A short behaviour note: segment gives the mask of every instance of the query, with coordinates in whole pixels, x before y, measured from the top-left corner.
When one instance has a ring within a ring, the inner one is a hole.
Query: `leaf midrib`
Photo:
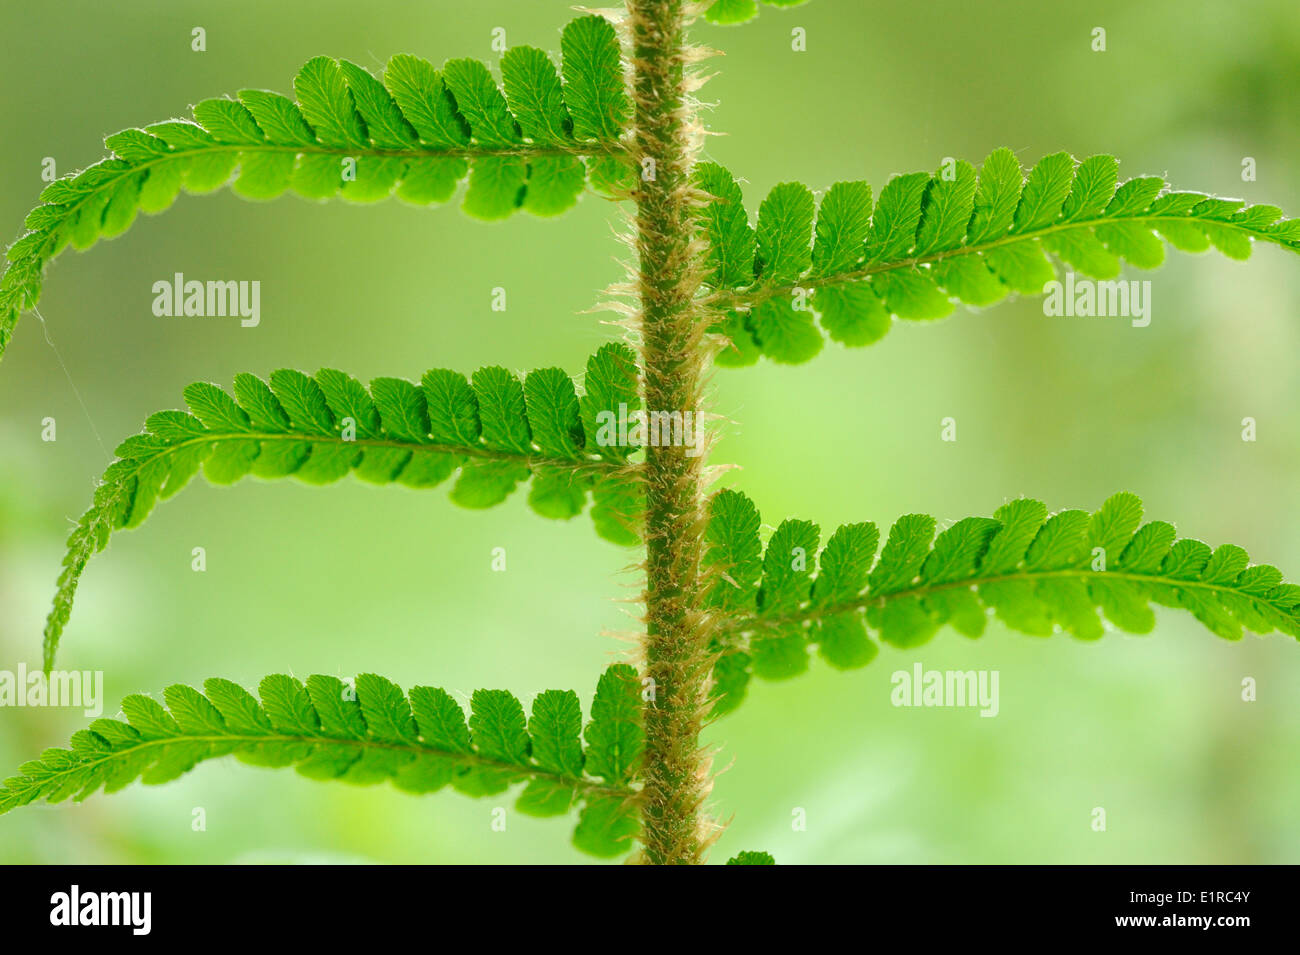
[[[721,626],[721,632],[731,633],[771,629],[794,624],[814,621],[885,605],[892,601],[908,597],[924,597],[935,593],[996,583],[1058,578],[1063,579],[1116,579],[1149,585],[1160,584],[1176,587],[1206,590],[1215,593],[1229,593],[1264,605],[1278,612],[1289,613],[1260,595],[1247,594],[1235,586],[1124,571],[1093,571],[1075,568],[1036,571],[1023,571],[986,577],[970,577],[939,584],[917,585],[887,594],[874,596],[869,593],[853,599],[825,605],[810,605],[805,610],[771,616],[754,616],[732,621]]]
[[[152,454],[121,459],[139,462],[140,467],[161,457],[191,447],[210,442],[241,440],[262,441],[288,441],[353,446],[363,448],[378,448],[482,458],[487,460],[518,463],[532,470],[541,467],[551,467],[577,471],[591,470],[614,472],[635,470],[638,465],[601,458],[564,458],[545,455],[496,450],[485,446],[468,446],[410,442],[393,439],[361,437],[347,441],[339,435],[322,435],[300,432],[233,431],[229,432],[211,432],[182,440],[158,450]]]
[[[174,159],[197,157],[227,151],[302,154],[362,158],[368,157],[424,159],[444,158],[448,159],[503,158],[531,158],[603,155],[625,155],[628,150],[619,143],[575,143],[573,147],[550,145],[541,147],[530,144],[514,146],[472,146],[403,150],[374,147],[337,147],[320,144],[297,145],[216,143],[209,146],[172,150],[150,159],[136,162],[126,160],[131,166],[104,180],[74,202],[45,201],[41,205],[57,205],[65,209],[64,220],[76,214],[87,201],[107,189],[114,187],[125,178]]]
[[[627,799],[637,796],[636,790],[599,783],[585,778],[568,776],[533,765],[525,765],[496,760],[476,752],[460,753],[411,744],[394,743],[370,739],[353,739],[319,735],[229,733],[196,735],[184,734],[141,741],[125,748],[113,750],[95,758],[85,759],[65,768],[52,771],[41,779],[24,776],[35,784],[27,789],[39,788],[50,780],[65,777],[75,772],[96,767],[150,748],[188,742],[254,744],[272,743],[347,746],[363,749],[395,751],[442,758],[484,769],[504,771],[544,779],[588,793]]]
[[[873,275],[941,262],[947,259],[986,252],[997,248],[1078,228],[1090,228],[1111,224],[1131,222],[1201,222],[1232,229],[1290,250],[1300,252],[1298,248],[1276,235],[1238,223],[1194,215],[1161,215],[1157,214],[1102,217],[1057,223],[1032,231],[1007,235],[982,243],[929,253],[892,262],[868,264],[853,270],[824,276],[808,276],[796,283],[766,286],[760,283],[741,289],[721,291],[710,296],[707,301],[710,306],[722,310],[739,307],[755,307],[774,297],[791,294],[797,289],[811,290],[867,278]]]

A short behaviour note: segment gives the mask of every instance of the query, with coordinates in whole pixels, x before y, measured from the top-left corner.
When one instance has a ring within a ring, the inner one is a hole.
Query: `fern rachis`
[[[37,307],[47,267],[69,245],[82,250],[168,208],[182,192],[205,194],[227,185],[242,197],[446,203],[464,183],[464,211],[483,219],[563,213],[588,190],[628,206],[636,261],[628,283],[633,333],[598,348],[577,377],[557,367],[520,374],[493,364],[472,373],[411,366],[366,384],[336,369],[237,375],[230,390],[201,381],[183,391],[188,410],[161,410],[121,444],[70,540],[45,634],[45,666],[51,669],[88,559],[199,475],[220,486],[249,477],[326,485],[348,477],[417,491],[449,483],[454,504],[488,509],[526,485],[529,506],[543,518],[570,519],[588,510],[600,537],[644,554],[643,629],[634,663],[607,667],[584,714],[577,693],[546,689],[525,705],[506,690],[476,690],[466,711],[446,690],[418,686],[407,693],[381,677],[266,677],[256,697],[226,679],[123,701],[124,720],[99,720],[21,768],[0,787],[0,811],[174,779],[203,761],[227,755],[255,765],[292,767],[313,779],[391,783],[412,794],[451,788],[468,796],[499,795],[519,783],[518,810],[543,817],[576,813],[573,843],[592,855],[662,864],[702,863],[720,829],[709,809],[711,757],[699,742],[703,725],[742,704],[751,679],[788,680],[809,669],[812,652],[836,670],[859,669],[890,648],[918,648],[946,627],[976,639],[992,617],[1019,634],[1097,640],[1108,628],[1146,634],[1158,623],[1153,605],[1187,610],[1215,635],[1236,640],[1246,631],[1300,636],[1300,588],[1232,544],[1211,548],[1143,515],[1136,495],[1115,493],[1090,514],[1021,498],[943,529],[927,514],[904,515],[885,533],[871,523],[846,524],[824,541],[816,523],[790,518],[765,535],[756,504],[734,490],[711,491],[705,457],[680,443],[612,444],[600,437],[602,417],[647,411],[705,420],[709,366],[808,362],[831,340],[851,347],[877,343],[895,321],[938,320],[962,304],[984,308],[1012,294],[1038,295],[1062,266],[1099,280],[1162,263],[1166,248],[1247,259],[1256,243],[1300,253],[1300,223],[1272,207],[1171,189],[1162,177],[1121,178],[1115,157],[1049,153],[1026,170],[1011,149],[878,183],[839,181],[819,195],[797,181],[779,184],[752,210],[732,172],[702,158],[689,6],[680,0],[628,0],[625,17],[581,16],[562,29],[558,62],[540,48],[511,47],[494,70],[475,60],[394,56],[379,77],[349,61],[316,56],[297,73],[293,98],[258,89],[197,103],[192,116],[108,136],[109,158],[45,188],[0,276],[0,356],[23,312]],[[716,0],[702,9],[707,22],[737,23],[757,13],[755,0]],[[732,864],[771,864],[766,853],[744,852]]]

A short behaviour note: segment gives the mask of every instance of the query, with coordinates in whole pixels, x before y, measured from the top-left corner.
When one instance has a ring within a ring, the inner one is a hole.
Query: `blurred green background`
[[[799,681],[754,685],[748,705],[707,731],[719,751],[713,807],[729,824],[714,857],[762,847],[784,862],[1299,862],[1300,646],[1282,636],[1230,645],[1166,610],[1153,636],[1111,635],[1096,645],[1013,636],[995,625],[977,642],[946,632],[921,651],[884,650],[868,669],[842,675],[817,661]],[[865,351],[831,346],[812,365],[717,371],[712,396],[726,421],[715,461],[741,464],[720,480],[752,495],[770,527],[789,515],[834,525],[922,510],[949,522],[1027,494],[1059,507],[1095,508],[1111,491],[1130,489],[1187,535],[1236,544],[1300,577],[1300,375],[1300,259],[1263,246],[1249,263],[1180,255],[1152,275],[1150,328],[1112,319],[1047,319],[1034,299],[929,324],[903,324]],[[429,366],[581,367],[587,353],[617,333],[585,311],[622,272],[619,210],[590,195],[563,219],[473,223],[451,208],[243,201],[225,193],[188,199],[84,257],[68,253],[53,267],[41,305],[55,353],[34,316],[25,317],[0,371],[0,668],[38,665],[40,632],[66,536],[114,445],[157,409],[178,406],[184,384],[287,366],[417,378]],[[1010,145],[1026,165],[1055,150],[1120,155],[1122,175],[1164,174],[1177,185],[1300,209],[1295,84],[1300,72],[1300,14],[1294,2],[816,2],[733,29],[698,26],[697,38],[727,54],[709,62],[707,153],[746,180],[752,210],[770,185],[795,177],[820,190],[845,177],[872,181]],[[559,525],[529,513],[522,495],[486,514],[457,510],[440,491],[369,487],[350,480],[329,489],[250,482],[220,491],[198,482],[89,566],[60,664],[104,671],[109,716],[123,695],[221,674],[251,686],[267,672],[383,673],[403,685],[504,686],[525,699],[549,687],[577,688],[584,701],[634,625],[635,555],[598,540],[584,517]],[[67,173],[100,158],[103,134],[180,114],[196,100],[252,86],[286,91],[303,61],[322,52],[379,69],[392,52],[494,60],[490,31],[555,52],[570,8],[562,2],[95,3],[6,4],[2,10],[0,220],[13,235],[39,191],[43,156]],[[398,862],[584,862],[561,823],[510,815],[505,833],[490,829],[492,801],[323,784],[222,760],[164,787],[139,787],[77,806],[35,807],[0,818],[0,858],[12,862],[199,862],[311,860]],[[262,281],[262,325],[153,317],[151,284],[173,274]],[[891,707],[890,674],[919,660],[930,668],[1000,670],[1001,713]],[[0,765],[13,767],[84,724],[78,710],[0,710]],[[58,442],[40,442],[43,417],[57,418]],[[508,572],[490,571],[492,548],[507,548]],[[192,27],[207,29],[207,53],[190,51]],[[194,546],[207,548],[207,573],[189,569]],[[940,420],[956,418],[958,441],[940,441]],[[1258,702],[1240,701],[1245,676],[1258,680]],[[1240,180],[1244,156],[1256,158],[1258,182]],[[495,286],[508,290],[508,311],[489,309]],[[1092,808],[1107,809],[1107,832],[1091,830]],[[1107,29],[1107,52],[1090,50],[1095,26]],[[791,51],[792,28],[806,29],[807,52]],[[1258,441],[1240,440],[1246,416],[1257,419]],[[206,809],[207,831],[191,831],[193,808]]]

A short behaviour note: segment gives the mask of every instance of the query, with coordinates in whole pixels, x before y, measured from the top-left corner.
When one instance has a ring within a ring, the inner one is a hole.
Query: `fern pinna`
[[[1040,295],[1062,267],[1102,280],[1162,263],[1166,247],[1246,258],[1257,241],[1300,253],[1300,222],[1270,207],[1172,189],[1160,177],[1121,178],[1113,156],[1045,155],[1026,172],[1013,151],[998,148],[978,165],[945,157],[936,171],[897,176],[876,189],[864,181],[835,182],[819,196],[797,181],[778,185],[752,210],[731,171],[702,160],[689,6],[680,0],[628,0],[624,15],[583,15],[562,29],[558,65],[545,50],[514,46],[500,60],[500,83],[482,62],[393,56],[380,78],[349,61],[315,57],[294,78],[294,98],[258,89],[195,104],[193,115],[108,136],[109,158],[45,188],[0,277],[0,356],[22,312],[36,308],[47,267],[69,243],[82,250],[189,195],[229,186],[242,197],[448,202],[466,182],[461,206],[478,219],[563,213],[587,190],[628,207],[637,262],[625,290],[634,297],[628,342],[607,342],[590,357],[577,381],[562,369],[407,370],[366,384],[336,369],[237,375],[230,389],[200,381],[183,392],[188,410],[161,410],[121,446],[72,534],[45,635],[45,667],[50,670],[87,560],[199,474],[215,485],[290,477],[317,486],[347,477],[417,490],[449,483],[455,504],[491,508],[524,484],[534,512],[563,520],[587,511],[602,538],[644,551],[644,629],[634,664],[614,664],[600,677],[585,721],[577,693],[547,689],[525,706],[508,691],[475,691],[468,715],[447,691],[419,686],[406,693],[382,677],[266,677],[255,696],[225,679],[124,700],[124,720],[102,719],[19,769],[0,789],[0,811],[173,779],[206,759],[232,754],[253,765],[292,766],[309,777],[488,796],[520,783],[518,810],[551,817],[577,812],[573,843],[590,854],[663,864],[703,862],[720,829],[708,810],[710,758],[699,742],[703,724],[740,706],[751,678],[794,678],[817,656],[836,669],[864,667],[886,647],[916,648],[945,627],[979,638],[991,616],[1018,633],[1097,639],[1110,627],[1141,634],[1156,626],[1153,604],[1188,610],[1215,635],[1300,633],[1300,589],[1232,544],[1212,548],[1144,515],[1137,496],[1118,492],[1090,513],[1019,499],[942,529],[927,514],[904,515],[884,534],[871,522],[842,526],[823,543],[816,523],[786,519],[764,540],[758,507],[733,489],[707,494],[707,441],[654,440],[653,421],[670,429],[701,420],[708,366],[807,362],[830,340],[853,347],[878,342],[894,322],[942,319],[959,304],[986,307],[1012,294]],[[700,7],[704,20],[725,25],[754,17],[756,0],[716,0]],[[632,416],[644,426],[638,441],[609,425]],[[728,864],[773,864],[766,852],[742,852]]]
[[[295,768],[308,778],[370,784],[386,780],[407,793],[432,793],[447,786],[471,796],[497,795],[519,782],[527,783],[516,804],[519,811],[538,816],[565,815],[573,805],[582,805],[573,837],[578,848],[601,857],[624,855],[636,830],[636,790],[630,786],[643,745],[636,671],[620,663],[609,668],[599,681],[585,728],[578,696],[571,691],[546,691],[535,697],[528,718],[519,700],[505,690],[478,690],[473,694],[468,725],[460,704],[442,688],[420,686],[407,693],[383,677],[364,673],[347,683],[333,676],[313,675],[304,682],[277,673],[260,681],[260,701],[230,680],[207,679],[202,693],[186,685],[173,685],[164,692],[165,707],[148,696],[134,695],[121,701],[126,720],[100,719],[73,735],[70,749],[49,749],[5,782],[0,813],[38,799],[84,798],[101,788],[112,793],[137,779],[156,784],[176,778],[203,760],[231,754],[252,765]]]

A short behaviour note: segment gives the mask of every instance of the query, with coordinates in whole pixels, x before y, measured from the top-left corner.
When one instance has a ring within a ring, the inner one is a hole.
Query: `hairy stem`
[[[701,862],[710,837],[700,809],[708,790],[709,761],[699,745],[709,671],[705,620],[700,611],[700,560],[703,524],[701,458],[686,455],[686,447],[648,447],[646,461],[646,633],[643,647],[645,672],[655,693],[645,706],[646,739],[642,820],[644,857],[650,864],[692,864]],[[686,91],[685,3],[681,0],[628,0],[634,74],[635,132],[632,150],[642,172],[637,201],[636,238],[646,408],[650,411],[689,412],[699,421],[704,363],[700,315],[694,301],[700,282],[697,250],[692,239],[693,196],[691,178],[695,121]]]

